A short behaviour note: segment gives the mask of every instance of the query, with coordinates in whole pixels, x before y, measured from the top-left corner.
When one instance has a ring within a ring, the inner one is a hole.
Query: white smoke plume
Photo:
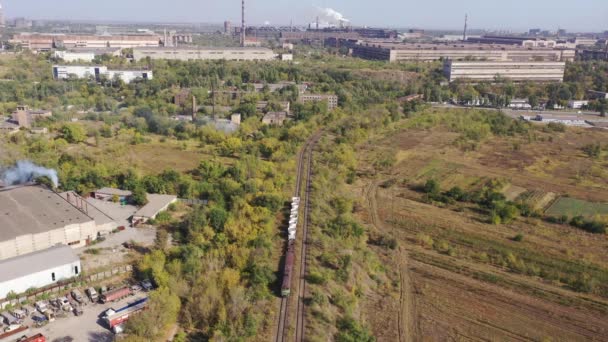
[[[45,176],[49,178],[53,184],[55,188],[59,186],[57,171],[53,169],[49,169],[35,164],[30,161],[22,160],[24,161],[18,161],[13,167],[5,169],[1,174],[1,178],[4,184],[8,186],[13,185],[19,185],[34,181],[38,178]]]
[[[319,16],[321,20],[325,21],[331,24],[338,24],[342,23],[349,22],[349,21],[344,15],[337,11],[331,8],[323,8],[317,7],[317,11],[319,12]]]

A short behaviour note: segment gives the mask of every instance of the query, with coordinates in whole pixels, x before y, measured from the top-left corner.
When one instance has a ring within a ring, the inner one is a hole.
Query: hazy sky
[[[356,25],[453,29],[460,29],[463,25],[465,11],[469,15],[469,27],[508,30],[525,30],[536,27],[554,30],[559,27],[572,31],[608,31],[608,0],[415,0],[316,0],[310,1],[284,0],[247,0],[248,24],[259,25],[267,21],[272,24],[289,24],[290,20],[299,25],[314,21],[318,7],[336,9]],[[114,20],[174,22],[178,21],[218,23],[228,20],[235,22],[240,20],[240,0],[0,0],[8,17],[23,16],[36,19]]]

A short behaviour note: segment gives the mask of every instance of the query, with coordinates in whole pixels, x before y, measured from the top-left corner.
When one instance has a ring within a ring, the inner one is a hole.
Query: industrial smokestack
[[[38,177],[48,177],[53,184],[53,188],[57,188],[59,184],[57,171],[53,169],[49,169],[35,164],[29,161],[18,161],[13,167],[3,170],[1,180],[7,186],[24,184],[35,181]]]
[[[245,47],[246,32],[245,31],[245,0],[242,0],[242,18],[241,37],[241,47]]]
[[[468,14],[465,14],[465,21],[463,35],[463,42],[466,41],[467,35],[468,16]]]

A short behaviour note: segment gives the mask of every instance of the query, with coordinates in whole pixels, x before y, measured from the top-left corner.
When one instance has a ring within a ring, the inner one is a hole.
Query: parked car
[[[97,302],[99,298],[96,290],[92,287],[90,287],[85,291],[90,299],[93,303]]]
[[[22,320],[26,318],[27,317],[27,313],[24,310],[20,309],[14,309],[11,313],[13,316],[17,318]]]
[[[140,292],[142,289],[143,288],[139,285],[136,284],[131,286],[131,291],[134,292]]]
[[[84,298],[82,295],[82,294],[79,289],[75,289],[71,291],[72,298],[77,302],[81,304],[84,302]]]
[[[145,291],[149,291],[153,289],[153,286],[150,280],[146,279],[141,282],[141,286]]]
[[[49,310],[47,303],[44,301],[39,301],[35,303],[35,306],[38,311],[43,314]]]
[[[72,311],[72,308],[70,303],[67,297],[60,297],[58,300],[58,304],[61,309],[68,312]]]
[[[74,306],[73,311],[75,315],[76,316],[80,316],[84,313],[81,307],[79,306]]]

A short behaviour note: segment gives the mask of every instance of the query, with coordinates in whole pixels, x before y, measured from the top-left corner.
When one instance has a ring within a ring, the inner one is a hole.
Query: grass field
[[[581,216],[588,218],[593,218],[598,216],[603,217],[608,216],[608,203],[597,203],[566,197],[561,197],[547,209],[546,214],[552,216],[558,216],[567,215],[568,217]]]
[[[376,137],[357,149],[359,179],[350,188],[358,198],[358,218],[370,227],[370,235],[394,238],[399,246],[396,251],[377,249],[377,253],[388,270],[393,286],[386,286],[388,300],[383,301],[370,294],[363,314],[380,340],[401,340],[394,330],[403,320],[412,319],[414,323],[412,340],[566,341],[604,340],[608,333],[608,266],[608,242],[604,237],[586,233],[567,225],[550,224],[538,218],[520,217],[508,224],[490,225],[485,211],[467,202],[448,205],[426,203],[423,195],[414,189],[429,179],[437,180],[443,192],[456,185],[467,191],[475,191],[494,179],[505,185],[502,191],[509,199],[524,202],[542,211],[558,197],[568,195],[581,201],[563,197],[548,209],[591,215],[608,211],[608,178],[593,170],[602,167],[604,161],[587,158],[580,151],[588,142],[608,140],[608,132],[569,128],[565,133],[550,133],[534,130],[519,136],[495,136],[481,141],[476,149],[464,151],[455,142],[459,135],[433,123],[434,113],[422,124],[406,126],[398,132]],[[386,153],[388,148],[396,157],[396,163],[386,170],[369,170],[379,152]],[[387,179],[400,181],[382,186]],[[454,116],[464,114],[454,110]]]

